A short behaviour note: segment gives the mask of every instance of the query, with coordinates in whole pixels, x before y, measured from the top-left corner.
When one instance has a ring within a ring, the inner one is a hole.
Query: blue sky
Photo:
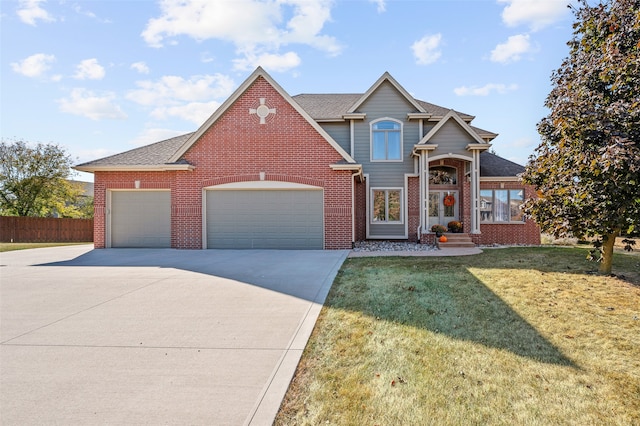
[[[550,90],[550,76],[568,53],[566,42],[571,38],[573,17],[565,0],[334,0],[106,0],[102,1],[44,0],[1,1],[0,136],[5,140],[18,139],[62,145],[80,163],[196,130],[259,64],[289,93],[364,93],[386,70],[416,98],[477,116],[473,125],[501,134],[492,144],[497,154],[523,164],[540,141],[535,126],[547,113],[543,102]],[[80,179],[91,180],[91,175],[81,174]]]

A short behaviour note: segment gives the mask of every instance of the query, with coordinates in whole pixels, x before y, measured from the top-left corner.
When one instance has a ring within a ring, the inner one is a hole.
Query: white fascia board
[[[355,164],[331,164],[330,167],[333,170],[338,170],[336,171],[342,170],[362,171],[362,166],[361,164],[357,164],[353,163]]]
[[[346,121],[344,118],[328,118],[326,119],[315,119],[316,122],[321,123],[342,123]]]
[[[428,113],[424,113],[420,112],[421,113],[408,113],[407,116],[408,120],[412,120],[414,119],[419,120],[424,119],[428,119],[432,117],[432,114]]]
[[[160,165],[119,165],[97,166],[75,166],[73,169],[84,172],[95,173],[93,172],[112,171],[191,171],[195,169],[195,166],[188,164],[162,164]]]
[[[414,150],[427,150],[429,151],[437,149],[438,145],[439,144],[418,144],[413,146]]]
[[[466,146],[466,149],[469,150],[479,150],[483,151],[489,149],[492,145],[488,143],[483,143],[485,144],[470,144]]]
[[[350,119],[357,120],[364,120],[366,117],[366,113],[348,113],[341,116],[346,120],[352,120]]]

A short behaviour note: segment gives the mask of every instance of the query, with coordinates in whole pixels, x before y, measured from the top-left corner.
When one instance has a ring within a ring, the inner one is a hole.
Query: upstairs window
[[[371,157],[372,161],[402,161],[402,136],[401,134],[402,126],[400,122],[388,120],[374,122],[371,126]]]

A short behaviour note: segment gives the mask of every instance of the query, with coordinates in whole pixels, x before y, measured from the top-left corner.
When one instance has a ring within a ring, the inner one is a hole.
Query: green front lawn
[[[277,425],[307,424],[356,425],[565,424],[640,424],[640,256],[615,254],[614,271],[619,277],[601,277],[592,273],[598,266],[585,260],[586,248],[511,248],[487,250],[481,255],[465,257],[383,258],[349,258],[339,272],[276,420]]]
[[[90,242],[88,243],[0,243],[0,252],[4,252],[18,250],[49,247],[63,246],[85,244],[91,244]]]

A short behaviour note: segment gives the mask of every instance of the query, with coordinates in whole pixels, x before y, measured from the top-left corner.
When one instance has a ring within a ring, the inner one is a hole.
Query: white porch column
[[[480,150],[472,150],[472,161],[471,168],[472,168],[470,176],[471,180],[471,233],[478,234],[480,233],[480,210],[479,206],[480,186]]]
[[[423,183],[421,185],[422,208],[421,215],[422,227],[423,233],[429,232],[429,218],[428,214],[429,210],[429,161],[429,151],[423,151],[421,157],[421,179]]]

